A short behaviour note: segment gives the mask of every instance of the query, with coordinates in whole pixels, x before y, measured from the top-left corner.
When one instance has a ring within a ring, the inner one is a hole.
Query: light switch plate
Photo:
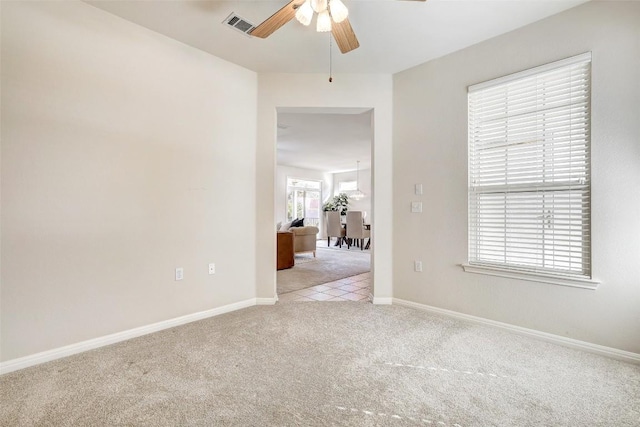
[[[411,212],[414,213],[421,213],[422,211],[422,202],[421,202],[413,201],[415,202],[411,202]]]
[[[415,184],[414,188],[415,190],[415,195],[423,195],[423,185],[421,184]]]
[[[215,274],[215,263],[210,263],[208,267],[209,267],[209,275]]]
[[[183,280],[183,276],[184,272],[182,267],[180,267],[175,269],[175,280],[178,281]]]

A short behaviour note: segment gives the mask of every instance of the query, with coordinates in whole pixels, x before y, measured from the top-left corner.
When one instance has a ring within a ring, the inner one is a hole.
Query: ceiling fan
[[[295,17],[304,25],[309,25],[315,11],[317,14],[317,31],[322,32],[326,32],[330,31],[340,50],[344,54],[353,50],[360,46],[359,42],[351,25],[347,16],[349,12],[341,0],[292,0],[283,7],[252,30],[249,35],[261,38],[266,38]]]

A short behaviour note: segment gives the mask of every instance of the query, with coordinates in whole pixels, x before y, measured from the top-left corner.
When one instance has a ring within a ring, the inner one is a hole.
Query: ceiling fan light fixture
[[[331,30],[331,18],[328,11],[325,8],[325,10],[319,13],[317,19],[317,26],[316,28],[317,32],[330,32]]]
[[[329,8],[331,13],[331,16],[334,22],[339,23],[345,20],[348,16],[348,10],[344,4],[341,0],[330,0],[329,4]]]
[[[328,0],[310,0],[311,6],[312,8],[316,13],[320,13],[327,10],[328,4]]]
[[[306,26],[310,25],[311,21],[313,17],[313,10],[310,4],[309,0],[306,0],[297,10],[295,16],[298,21],[302,24]]]

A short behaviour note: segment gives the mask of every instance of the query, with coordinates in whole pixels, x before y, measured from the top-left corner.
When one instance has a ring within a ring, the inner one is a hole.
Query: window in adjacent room
[[[468,267],[484,267],[490,270],[583,280],[589,280],[591,276],[590,199],[590,88],[591,54],[588,53],[469,87],[468,100],[469,181],[468,186]]]
[[[321,181],[316,181],[287,177],[286,212],[287,222],[297,218],[305,218],[305,225],[318,225],[320,216],[321,208],[320,204],[321,196]]]
[[[357,190],[357,181],[340,181],[338,185],[338,193],[347,193],[352,192]]]

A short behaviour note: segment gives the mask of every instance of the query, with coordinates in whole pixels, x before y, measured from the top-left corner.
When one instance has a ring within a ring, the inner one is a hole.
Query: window
[[[589,281],[591,274],[590,201],[590,84],[591,54],[587,53],[551,64],[469,87],[468,99],[469,117],[469,182],[468,186],[469,224],[468,235],[469,265],[504,271]]]
[[[296,179],[287,177],[287,201],[286,205],[287,209],[286,215],[288,221],[298,218],[305,218],[305,225],[318,225],[320,216],[321,182],[308,180]]]
[[[338,193],[347,193],[352,192],[357,190],[357,181],[340,181],[338,187]]]

